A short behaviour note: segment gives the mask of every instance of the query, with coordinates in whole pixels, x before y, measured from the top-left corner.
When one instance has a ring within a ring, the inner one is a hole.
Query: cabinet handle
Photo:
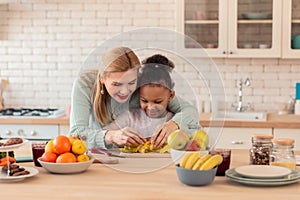
[[[231,54],[233,54],[233,51],[228,52]]]
[[[226,51],[223,51],[222,54],[226,54]]]
[[[244,142],[242,141],[233,141],[230,143],[235,144],[244,144]]]
[[[19,129],[17,133],[18,133],[19,136],[25,135],[24,132],[24,130],[20,129]]]

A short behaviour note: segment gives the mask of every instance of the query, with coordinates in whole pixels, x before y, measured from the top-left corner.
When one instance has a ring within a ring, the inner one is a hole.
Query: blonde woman
[[[74,82],[72,93],[72,107],[70,119],[70,134],[74,136],[79,136],[87,138],[88,148],[107,148],[114,144],[118,146],[133,145],[143,144],[146,140],[143,136],[131,127],[126,127],[119,130],[105,130],[102,128],[115,120],[118,116],[131,108],[135,108],[139,107],[139,93],[135,92],[137,83],[137,71],[140,66],[140,62],[138,58],[132,50],[126,47],[121,47],[110,50],[102,58],[102,70],[104,66],[104,71],[99,70],[95,71],[86,72]],[[164,136],[179,128],[186,129],[191,122],[198,122],[199,116],[196,109],[186,102],[175,96],[168,104],[168,109],[175,114],[173,118],[167,122],[157,130],[155,135],[160,135]],[[161,146],[161,137],[157,141],[153,141],[157,146]]]

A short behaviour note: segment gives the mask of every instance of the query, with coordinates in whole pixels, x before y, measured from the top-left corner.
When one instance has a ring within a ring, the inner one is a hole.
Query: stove
[[[6,138],[19,137],[24,138],[30,140],[49,140],[59,135],[59,124],[28,124],[18,123],[10,124],[0,123],[0,138]],[[8,108],[6,109],[0,110],[0,120],[4,118],[18,118],[16,119],[25,118],[45,119],[48,118],[57,118],[61,117],[65,115],[65,110],[61,110],[53,108],[42,109],[40,108]]]
[[[0,117],[32,117],[53,118],[57,118],[65,115],[65,111],[64,110],[60,110],[53,108],[41,109],[43,108],[8,108],[6,109],[0,110]]]

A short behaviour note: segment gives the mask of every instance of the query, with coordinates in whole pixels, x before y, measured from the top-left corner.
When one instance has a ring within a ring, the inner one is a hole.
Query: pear
[[[170,148],[178,150],[183,150],[189,141],[190,137],[189,139],[189,134],[182,130],[174,130],[168,137],[167,142]]]
[[[203,130],[197,130],[192,133],[191,140],[193,140],[197,141],[199,147],[200,145],[201,149],[202,150],[206,150],[208,146],[209,142],[209,138],[207,133]]]

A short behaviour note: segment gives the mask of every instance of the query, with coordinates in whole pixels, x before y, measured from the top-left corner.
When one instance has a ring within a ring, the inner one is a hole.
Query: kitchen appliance
[[[42,121],[41,124],[22,124],[24,123],[16,124],[0,124],[0,137],[3,138],[21,137],[30,140],[39,140],[46,141],[56,137],[59,133],[59,124],[42,124]],[[50,108],[45,109],[37,108],[8,108],[6,109],[0,110],[0,120],[4,118],[12,118],[33,119],[31,118],[38,119],[57,118],[65,115],[65,110],[62,110]]]
[[[1,110],[0,111],[0,117],[39,117],[56,118],[61,117],[65,115],[65,111],[63,110],[54,109],[50,108],[45,109],[37,108],[21,108],[17,109],[13,108],[9,108]]]

